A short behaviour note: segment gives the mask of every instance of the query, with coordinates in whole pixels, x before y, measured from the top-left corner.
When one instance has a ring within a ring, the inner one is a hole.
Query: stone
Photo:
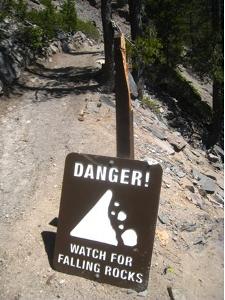
[[[196,157],[200,157],[200,153],[196,150],[191,149],[191,151]]]
[[[148,293],[148,290],[147,289],[137,294],[137,296],[142,297],[147,297]]]
[[[211,153],[208,153],[207,156],[208,160],[211,162],[215,163],[219,161],[219,157]]]
[[[193,178],[196,180],[200,180],[202,174],[198,171],[195,169],[193,169],[192,172]]]
[[[149,166],[153,165],[157,165],[160,163],[158,161],[152,158],[146,157],[145,156],[144,161],[146,161]]]
[[[214,196],[215,201],[219,203],[220,204],[224,205],[224,196],[220,194],[217,192],[216,192]]]
[[[183,231],[191,232],[196,231],[197,227],[196,223],[191,223],[185,222],[180,226],[180,230]]]
[[[213,166],[217,169],[223,171],[224,167],[222,163],[218,162],[214,163],[213,162]]]
[[[199,188],[199,193],[201,197],[206,198],[207,198],[207,192],[203,189],[200,187]]]
[[[191,194],[190,197],[191,197],[191,201],[197,206],[201,209],[203,209],[205,205],[205,203],[204,199],[200,196],[196,194]]]
[[[10,57],[4,53],[2,52],[0,52],[0,77],[4,80],[3,83],[9,85],[13,83],[13,82],[16,78],[16,76],[12,66],[10,63]]]
[[[204,237],[198,237],[194,240],[193,245],[205,245],[206,243],[206,241]]]
[[[79,115],[78,120],[82,122],[83,120],[84,122],[84,116],[80,116]]]
[[[169,219],[165,214],[159,213],[158,216],[159,221],[163,224],[170,224],[170,220]]]
[[[224,190],[224,178],[222,177],[218,178],[217,179],[217,183],[218,187],[222,190]]]
[[[200,180],[199,183],[199,184],[202,190],[203,189],[206,193],[213,194],[215,192],[216,188],[216,180],[214,180],[211,178],[207,176],[202,175]]]
[[[173,166],[172,165],[171,170],[174,174],[180,178],[182,178],[186,176],[186,173],[182,171],[179,167],[175,166]]]
[[[214,151],[218,154],[223,158],[224,156],[224,150],[220,147],[217,145],[214,146]]]
[[[158,238],[161,245],[161,246],[165,246],[169,243],[170,237],[169,233],[165,230],[156,229],[156,235]]]
[[[186,187],[190,192],[195,193],[195,189],[193,185],[186,185]]]
[[[183,138],[175,136],[176,135],[171,135],[167,137],[168,142],[173,146],[175,151],[178,152],[179,152],[185,148],[187,144],[187,143]]]
[[[192,174],[195,180],[197,180],[197,185],[199,185],[202,190],[209,193],[214,193],[216,188],[216,179],[215,177],[211,175],[207,175],[203,174],[200,172],[194,169],[192,170]]]
[[[57,46],[53,44],[50,44],[50,48],[53,54],[57,54],[55,53],[59,52],[59,50]]]
[[[166,136],[164,131],[160,130],[161,129],[154,127],[156,126],[151,125],[153,126],[144,126],[144,128],[145,128],[153,133],[153,135],[160,139],[161,140],[166,140],[167,138],[167,136]]]
[[[1,82],[0,95],[5,91],[7,92],[9,87],[14,83],[16,79],[18,79],[21,75],[22,68],[26,66],[35,58],[34,51],[23,43],[18,32],[19,27],[22,25],[12,18],[5,18],[0,25],[1,36],[0,43],[0,74]],[[23,26],[31,26],[28,21],[28,24],[23,24]]]
[[[186,173],[182,172],[184,171],[179,171],[179,173],[178,171],[176,175],[180,178],[182,178],[186,176]]]
[[[131,73],[128,70],[128,79],[130,90],[131,97],[132,99],[136,99],[138,96],[138,89],[133,77]]]
[[[12,65],[13,71],[14,69],[15,79],[18,79],[20,77],[21,73],[21,68],[18,64],[14,63]]]
[[[3,93],[3,84],[1,80],[0,81],[0,95],[4,94]]]
[[[159,146],[163,149],[162,150],[166,152],[166,154],[170,155],[174,155],[175,153],[174,149],[171,147],[171,146],[167,141],[163,141]]]
[[[140,108],[141,104],[139,100],[138,99],[137,97],[133,102],[133,106],[137,109]]]
[[[40,1],[36,0],[31,0],[32,2],[38,5],[40,5]]]
[[[61,45],[62,51],[65,53],[69,53],[70,51],[70,49],[68,45],[68,42],[64,40],[62,40]]]

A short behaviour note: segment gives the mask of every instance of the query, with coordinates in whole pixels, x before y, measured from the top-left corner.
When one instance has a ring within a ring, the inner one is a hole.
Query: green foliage
[[[15,3],[14,0],[2,0],[2,2],[0,4],[0,21],[4,20],[4,18],[11,15],[13,11]]]
[[[14,0],[3,0],[1,4],[1,11],[6,13],[9,14],[11,13],[9,12],[12,12],[14,8],[15,2]]]
[[[26,18],[27,14],[27,2],[23,0],[18,0],[15,4],[15,13],[18,19],[22,21]]]
[[[189,13],[191,20],[188,35],[188,41],[189,51],[187,57],[187,62],[192,65],[194,71],[198,73],[202,77],[206,76],[223,84],[223,63],[224,59],[223,54],[223,21],[222,12],[219,11],[222,9],[222,1],[215,0],[213,1],[209,1],[203,0],[199,1],[195,1],[191,0],[189,6]],[[213,3],[217,3],[218,7],[216,12]]]
[[[143,96],[142,100],[141,101],[142,105],[147,106],[149,109],[150,107],[150,110],[156,114],[159,114],[160,112],[159,107],[160,109],[159,105],[156,100],[151,99],[149,96]]]
[[[77,31],[81,31],[89,38],[96,40],[96,41],[99,40],[100,36],[98,29],[96,28],[92,22],[88,21],[86,22],[79,19],[77,21]]]
[[[158,37],[161,42],[163,55],[166,63],[173,68],[181,62],[182,53],[184,52],[184,45],[186,22],[184,17],[185,11],[185,4],[188,1],[182,0],[146,0],[146,8],[145,12],[146,14],[146,18],[152,22],[147,26],[151,27],[153,25],[156,29]]]
[[[75,5],[75,1],[71,0],[65,0],[62,6],[61,7],[60,15],[61,21],[61,29],[64,31],[68,32],[72,32],[76,30],[77,26],[77,15]]]
[[[145,25],[148,29],[155,28],[159,40],[161,44],[161,57],[167,65],[173,68],[180,64],[186,64],[191,65],[193,70],[199,75],[203,77],[208,77],[219,82],[223,83],[223,24],[222,22],[223,18],[222,14],[223,8],[222,0],[188,0],[145,0]],[[145,32],[144,37],[147,37]]]
[[[43,34],[43,29],[37,26],[33,26],[31,27],[25,27],[20,34],[22,41],[23,39],[24,44],[36,52],[41,49],[44,45]]]
[[[141,37],[136,40],[134,51],[133,49],[134,55],[139,55],[139,60],[143,62],[145,64],[151,64],[155,62],[156,61],[162,61],[163,58],[161,54],[162,45],[160,40],[156,38],[143,38]]]
[[[143,37],[138,37],[136,40],[134,45],[128,42],[126,42],[126,46],[128,59],[131,57],[135,57],[136,63],[140,62],[145,65],[154,64],[152,63],[159,62],[163,62],[162,48],[162,44],[159,38],[157,37],[156,32],[154,29],[149,27],[146,31]]]
[[[48,39],[54,38],[57,34],[57,32],[61,31],[68,32],[72,32],[76,30],[77,20],[77,16],[75,6],[75,2],[72,0],[66,0],[58,11],[54,6],[51,0],[42,0],[42,4],[44,5],[44,9],[40,11],[33,10],[28,13],[28,18],[30,22],[39,26],[43,31],[44,36]]]
[[[188,112],[193,113],[201,117],[206,121],[211,119],[211,109],[207,103],[203,102],[200,95],[193,85],[183,77],[181,73],[178,69],[174,69],[169,67],[165,64],[157,68],[154,75],[157,73],[155,80],[157,82],[157,86],[162,90],[167,92],[171,96],[178,100],[185,108],[191,110]]]
[[[41,11],[37,13],[38,15],[37,23],[36,24],[40,26],[44,31],[45,35],[50,39],[54,37],[59,29],[60,29],[60,19],[58,13],[51,0],[42,0],[41,2],[44,6],[45,8]]]
[[[20,21],[24,21],[26,20],[33,24],[34,28],[27,27],[20,33],[24,35],[24,42],[30,45],[34,50],[38,49],[42,45],[51,39],[57,36],[57,33],[61,31],[66,32],[70,32],[81,31],[85,33],[88,37],[93,39],[98,40],[100,36],[98,31],[96,27],[90,22],[85,22],[77,18],[76,8],[74,0],[65,0],[59,8],[56,8],[51,0],[41,0],[41,4],[43,5],[43,9],[39,10],[34,9],[30,10],[27,9],[27,0],[4,0],[0,5],[1,10],[0,15],[0,20],[2,20],[7,16],[13,15],[15,17]],[[33,36],[33,42],[31,41]]]

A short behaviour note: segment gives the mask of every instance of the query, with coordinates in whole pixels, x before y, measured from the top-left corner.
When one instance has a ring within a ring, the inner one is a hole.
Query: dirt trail
[[[161,160],[164,168],[164,177],[159,215],[164,216],[164,222],[158,222],[148,293],[138,294],[132,291],[98,283],[56,272],[50,266],[56,228],[49,224],[58,214],[65,155],[71,152],[78,152],[111,156],[115,156],[115,108],[113,95],[103,95],[94,75],[97,70],[96,60],[102,56],[101,49],[94,47],[83,50],[94,53],[73,55],[63,54],[56,54],[50,63],[40,66],[35,66],[24,72],[20,85],[10,99],[0,100],[0,122],[1,126],[0,149],[0,163],[1,177],[0,196],[1,200],[0,225],[0,299],[123,299],[170,299],[166,287],[171,286],[181,290],[186,299],[223,299],[223,293],[223,212],[220,206],[214,205],[208,197],[205,201],[205,207],[201,209],[186,199],[185,186],[190,183],[190,177],[178,178],[170,175],[166,166],[184,164],[187,175],[197,161],[202,161],[201,168],[212,173],[213,169],[206,160],[196,157],[187,145],[188,156],[182,152],[169,155],[165,144],[144,128],[145,122],[158,123],[154,114],[141,108],[135,108],[135,135],[136,159],[142,159],[147,156]],[[195,232],[179,231],[179,224],[185,221],[197,223]],[[214,172],[216,178],[221,179],[222,173]],[[202,241],[192,242],[202,237]]]

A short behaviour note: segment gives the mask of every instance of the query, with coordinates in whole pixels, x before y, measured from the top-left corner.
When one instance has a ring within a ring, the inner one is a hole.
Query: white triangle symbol
[[[118,242],[116,238],[116,233],[111,225],[110,220],[108,216],[108,209],[113,195],[111,190],[107,190],[101,197],[95,205],[84,217],[75,227],[70,233],[71,236],[95,241],[109,244],[117,246]]]

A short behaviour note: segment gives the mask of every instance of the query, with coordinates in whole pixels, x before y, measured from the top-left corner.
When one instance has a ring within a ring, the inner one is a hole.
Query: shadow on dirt
[[[84,82],[88,80],[94,80],[98,81],[99,80],[99,76],[101,72],[98,68],[86,67],[78,68],[80,67],[68,67],[51,69],[44,66],[40,64],[36,63],[35,65],[31,67],[26,69],[30,74],[36,75],[42,78],[55,79],[61,82],[69,81],[76,82]]]
[[[75,83],[80,82],[84,83],[90,80],[94,80],[98,82],[100,80],[100,76],[101,72],[98,68],[86,67],[78,68],[80,67],[69,67],[50,69],[52,68],[47,68],[41,64],[37,64],[31,68],[27,68],[26,70],[30,73],[39,77],[44,78],[56,80],[60,82],[73,82]]]
[[[50,221],[49,225],[56,227],[58,226],[58,218],[56,217]]]
[[[95,92],[99,89],[102,84],[102,72],[99,68],[85,67],[67,67],[51,69],[44,66],[40,64],[36,63],[35,65],[26,69],[27,74],[30,78],[28,84],[26,79],[27,75],[24,79],[20,80],[16,83],[16,86],[23,90],[28,90],[35,91],[35,98],[34,102],[43,102],[51,99],[47,96],[53,96],[57,98],[61,98],[67,95],[72,94],[78,95],[78,94],[90,92]],[[44,95],[41,95],[41,92],[44,92]]]
[[[73,55],[90,55],[95,56],[100,54],[104,55],[104,51],[69,51],[68,54]]]
[[[46,252],[48,257],[49,263],[52,269],[54,269],[53,266],[54,249],[55,243],[56,233],[54,232],[44,231],[40,233],[42,234],[41,235],[44,243],[45,249]]]

